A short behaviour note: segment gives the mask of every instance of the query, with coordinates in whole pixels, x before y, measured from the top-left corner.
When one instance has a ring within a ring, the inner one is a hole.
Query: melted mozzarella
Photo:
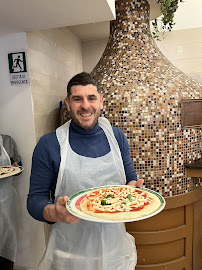
[[[151,197],[150,197],[146,194],[148,193],[140,194],[133,188],[127,187],[121,190],[116,188],[100,189],[99,193],[91,193],[89,197],[89,198],[92,202],[92,205],[95,210],[106,212],[113,212],[120,211],[120,212],[127,211],[125,212],[131,211],[134,207],[136,208],[141,207],[146,203],[151,203],[152,201]],[[106,198],[107,196],[108,195],[113,195],[110,197]],[[105,202],[104,206],[102,202],[103,201]],[[129,198],[126,197],[130,194]]]

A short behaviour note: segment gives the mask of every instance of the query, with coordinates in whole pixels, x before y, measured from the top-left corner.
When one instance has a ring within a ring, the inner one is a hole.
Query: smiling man
[[[66,123],[55,131],[45,135],[40,139],[34,151],[32,165],[32,169],[30,181],[30,190],[28,196],[27,205],[29,213],[36,219],[50,224],[51,230],[48,246],[43,258],[38,269],[56,270],[57,269],[63,270],[67,269],[76,270],[134,270],[137,258],[134,238],[126,232],[124,223],[111,224],[109,223],[99,223],[79,219],[68,212],[65,205],[71,195],[88,188],[114,184],[123,185],[127,184],[141,186],[143,182],[143,179],[137,180],[137,176],[134,170],[129,151],[129,146],[126,138],[123,132],[119,129],[111,126],[109,122],[106,118],[100,117],[101,110],[103,109],[103,98],[100,87],[96,79],[87,73],[83,72],[74,76],[69,82],[67,86],[67,96],[65,100],[67,108],[71,116],[71,120]]]
[[[96,125],[102,109],[103,109],[103,96],[100,96],[100,92],[99,94],[95,85],[89,84],[85,86],[79,85],[74,85],[69,89],[68,93],[68,97],[66,97],[65,101],[69,112],[71,117],[76,125],[84,129],[91,129],[95,127]]]

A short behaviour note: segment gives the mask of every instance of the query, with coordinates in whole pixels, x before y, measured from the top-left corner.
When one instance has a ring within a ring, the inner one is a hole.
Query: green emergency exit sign
[[[21,52],[17,52],[9,53],[8,55],[9,73],[10,81],[11,85],[16,85],[29,84],[29,75],[27,69],[26,53],[23,51],[19,51]]]

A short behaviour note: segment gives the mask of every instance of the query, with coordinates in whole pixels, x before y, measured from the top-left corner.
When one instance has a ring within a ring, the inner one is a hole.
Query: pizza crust
[[[95,191],[92,191],[88,193],[86,198],[85,198],[81,201],[80,206],[81,211],[91,216],[100,218],[104,219],[117,220],[124,220],[140,218],[140,217],[151,214],[155,211],[160,207],[161,203],[158,197],[155,196],[155,195],[144,190],[140,190],[152,199],[150,200],[150,204],[144,206],[144,208],[136,211],[130,211],[108,212],[104,212],[96,211],[94,207],[93,208],[92,200],[90,200],[91,196]],[[134,190],[139,190],[133,187],[131,187],[134,192]],[[97,189],[103,191],[103,188]],[[111,207],[109,207],[105,206],[106,209]],[[115,188],[121,188],[119,187],[112,187]]]

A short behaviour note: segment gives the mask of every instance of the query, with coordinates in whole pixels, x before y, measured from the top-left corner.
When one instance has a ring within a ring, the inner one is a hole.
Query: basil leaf
[[[109,194],[105,196],[103,197],[105,198],[114,198],[114,195],[110,194]]]
[[[111,205],[111,203],[107,203],[106,200],[101,200],[101,205]]]
[[[132,195],[130,194],[128,194],[126,198],[128,198],[129,201],[132,202],[132,197],[131,199]]]
[[[101,205],[106,205],[106,201],[105,200],[101,200]]]

